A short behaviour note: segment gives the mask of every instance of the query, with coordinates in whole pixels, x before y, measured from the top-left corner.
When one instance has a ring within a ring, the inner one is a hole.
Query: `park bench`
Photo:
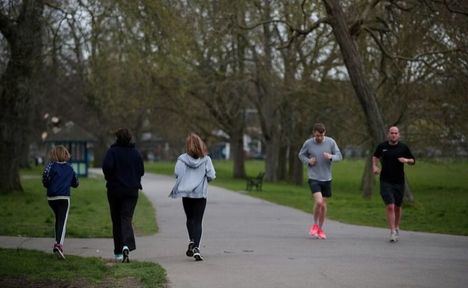
[[[255,187],[257,191],[262,191],[262,189],[263,179],[265,175],[265,172],[261,172],[255,177],[246,177],[246,190],[249,191],[250,191]]]

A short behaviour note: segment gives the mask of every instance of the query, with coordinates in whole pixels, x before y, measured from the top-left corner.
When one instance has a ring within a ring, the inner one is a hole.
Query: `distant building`
[[[73,122],[70,121],[59,127],[54,127],[48,131],[43,133],[43,140],[47,147],[47,152],[53,147],[59,145],[64,145],[69,151],[71,155],[70,163],[77,174],[79,176],[87,177],[88,173],[89,164],[91,156],[90,148],[91,148],[93,142],[96,142],[96,138],[88,132]]]

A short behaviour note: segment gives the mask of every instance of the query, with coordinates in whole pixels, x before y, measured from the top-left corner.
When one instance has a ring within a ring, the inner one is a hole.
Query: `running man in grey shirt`
[[[320,123],[315,123],[313,129],[313,133],[312,138],[306,140],[301,149],[298,156],[301,161],[308,166],[308,183],[314,198],[314,223],[311,227],[309,234],[313,237],[321,239],[326,239],[326,235],[322,229],[327,211],[326,198],[331,197],[331,182],[332,178],[331,169],[332,162],[334,162],[342,160],[342,155],[334,139],[325,136],[326,130],[324,124]]]

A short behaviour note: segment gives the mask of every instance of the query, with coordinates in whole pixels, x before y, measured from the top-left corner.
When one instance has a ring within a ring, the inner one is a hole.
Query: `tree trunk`
[[[341,53],[354,89],[365,115],[369,133],[371,135],[374,145],[385,140],[385,127],[382,115],[377,103],[375,95],[369,83],[365,74],[361,58],[354,40],[350,35],[345,16],[337,0],[323,0],[336,39],[340,47]]]
[[[298,185],[302,185],[303,183],[303,164],[300,160],[297,155],[300,148],[299,148],[293,145],[289,147],[289,180],[295,184]]]
[[[265,159],[265,180],[273,182],[276,182],[278,179],[277,174],[279,161],[278,157],[279,153],[279,142],[277,136],[272,138],[267,139],[269,140],[265,140],[265,148],[266,152]]]
[[[278,171],[277,169],[278,180],[286,180],[287,176],[287,163],[288,165],[287,156],[289,150],[287,145],[281,145],[279,149],[278,162]]]
[[[243,141],[243,129],[241,129],[240,133],[236,133],[236,132],[231,133],[230,143],[232,155],[233,163],[233,177],[236,178],[245,178],[246,175],[245,170],[245,157]]]
[[[22,191],[19,175],[19,166],[25,151],[24,147],[29,147],[28,138],[30,127],[30,119],[33,107],[31,104],[36,92],[35,83],[42,59],[41,55],[42,45],[42,25],[43,2],[38,0],[23,0],[20,14],[17,19],[12,20],[0,11],[0,31],[8,42],[10,56],[5,73],[1,76],[0,113],[0,164],[0,193],[7,193],[15,191]]]
[[[362,197],[370,199],[372,197],[374,185],[374,175],[372,172],[372,154],[370,157],[366,157],[365,166],[362,177],[361,182]]]
[[[385,140],[385,126],[381,111],[378,106],[374,92],[366,77],[361,57],[358,51],[356,43],[350,34],[349,29],[346,23],[346,18],[340,5],[337,0],[322,0],[325,5],[330,25],[332,26],[335,37],[340,47],[341,53],[351,82],[365,115],[368,131],[372,139],[371,144],[374,146]],[[371,163],[366,163],[366,169],[363,174],[363,184],[366,183],[363,187],[363,194],[365,197],[372,193],[372,186],[373,182],[366,178],[370,170],[368,166]]]

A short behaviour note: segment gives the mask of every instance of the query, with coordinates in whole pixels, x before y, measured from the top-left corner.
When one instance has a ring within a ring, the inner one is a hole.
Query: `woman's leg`
[[[205,209],[206,205],[206,198],[201,198],[199,199],[193,199],[194,201],[193,209],[194,213],[194,247],[199,247],[200,242],[202,234],[202,223]]]
[[[183,197],[182,200],[184,211],[186,215],[186,226],[189,237],[189,241],[192,242],[194,241],[194,229],[195,225],[194,216],[194,206],[193,202],[191,198]]]
[[[112,223],[112,230],[114,245],[114,254],[116,255],[122,253],[122,247],[123,249],[121,234],[121,219],[120,210],[121,202],[118,196],[117,192],[107,190],[107,195],[110,211]]]
[[[127,246],[131,252],[136,249],[135,238],[132,223],[134,212],[137,203],[138,197],[138,190],[133,193],[127,194],[123,200],[121,207],[121,230],[122,246]]]

